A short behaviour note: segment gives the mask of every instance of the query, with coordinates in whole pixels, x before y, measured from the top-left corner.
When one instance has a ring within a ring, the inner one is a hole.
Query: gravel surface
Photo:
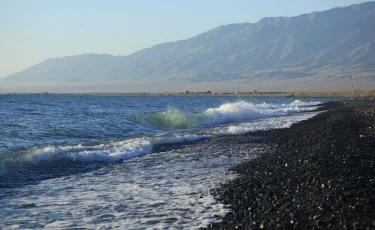
[[[238,178],[223,185],[218,189],[211,192],[223,203],[231,205],[233,212],[227,215],[222,221],[209,227],[215,229],[304,229],[308,228],[325,229],[375,229],[375,223],[375,100],[353,100],[352,101],[330,102],[322,105],[322,110],[328,110],[308,120],[297,124],[288,129],[268,131],[250,134],[240,137],[241,141],[246,137],[253,141],[252,136],[262,136],[261,142],[265,143],[270,146],[272,150],[256,159],[237,166],[232,169],[239,174]]]

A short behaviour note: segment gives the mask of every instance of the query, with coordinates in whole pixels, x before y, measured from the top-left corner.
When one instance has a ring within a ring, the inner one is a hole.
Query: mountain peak
[[[328,78],[335,79],[352,74],[358,79],[372,80],[375,72],[375,10],[375,1],[344,7],[334,8],[326,11],[303,14],[293,17],[266,17],[255,23],[242,23],[223,25],[188,39],[156,45],[127,56],[114,56],[106,54],[84,54],[66,57],[53,58],[8,77],[8,81],[27,82],[66,81],[70,79],[78,79],[86,81],[97,81],[120,80],[125,82],[143,80],[147,82],[153,81],[162,85],[169,84],[180,84],[232,82],[239,85],[255,81],[271,80],[275,81],[290,80],[302,80],[311,81]]]

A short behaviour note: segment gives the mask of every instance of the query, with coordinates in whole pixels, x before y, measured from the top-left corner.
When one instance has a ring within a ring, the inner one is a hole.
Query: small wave
[[[90,146],[81,144],[73,146],[48,146],[41,148],[32,148],[22,152],[12,153],[4,153],[0,162],[0,187],[16,186],[30,181],[37,180],[38,177],[44,179],[49,176],[64,175],[69,172],[69,168],[73,172],[77,170],[79,171],[86,170],[85,166],[81,169],[79,165],[86,165],[91,163],[112,162],[131,159],[152,153],[156,147],[171,144],[183,143],[211,137],[207,135],[184,134],[176,135],[166,134],[152,137],[134,138],[117,142],[107,143]]]
[[[309,112],[307,113],[289,116],[282,116],[271,120],[269,119],[262,119],[255,121],[257,122],[242,123],[239,125],[229,125],[231,126],[215,129],[217,134],[224,135],[229,135],[244,134],[249,132],[253,132],[266,130],[277,129],[289,128],[294,124],[299,122],[313,117],[320,112]]]
[[[248,132],[273,129],[286,128],[295,123],[315,116],[319,112],[313,112],[284,116],[275,116],[275,114],[281,115],[297,111],[297,108],[291,109],[289,105],[283,107],[265,104],[256,105],[242,101],[236,103],[226,104],[214,109],[209,109],[199,115],[201,118],[205,113],[205,118],[209,117],[213,121],[241,120],[251,115],[255,118],[259,118],[262,114],[265,118],[252,121],[207,128],[175,133],[175,132],[166,133],[152,136],[147,136],[136,138],[132,138],[122,141],[103,143],[97,143],[93,145],[87,145],[81,144],[70,146],[57,146],[53,145],[40,148],[37,147],[16,153],[3,154],[0,160],[1,166],[10,162],[13,164],[16,163],[38,164],[42,162],[65,160],[76,162],[110,162],[129,159],[152,153],[156,147],[171,144],[183,143],[193,141],[209,138],[222,135],[241,134]],[[253,110],[248,110],[249,107],[256,107],[258,111]],[[273,114],[271,118],[266,117],[270,114]],[[181,112],[178,116],[184,116]]]
[[[200,135],[186,134],[184,135],[167,135],[151,137],[134,138],[122,141],[89,146],[80,144],[75,146],[49,146],[41,148],[33,148],[28,150],[23,154],[16,157],[6,158],[2,160],[2,164],[9,162],[16,163],[14,162],[25,163],[38,164],[42,162],[48,162],[62,160],[68,160],[76,162],[101,162],[125,160],[152,153],[155,146],[161,145],[181,143],[198,140],[211,137],[207,135]]]
[[[304,102],[300,100],[296,100],[294,101],[289,104],[282,104],[282,106],[291,106],[304,107],[315,106],[321,103],[322,102],[311,102],[313,101],[308,102]]]
[[[312,117],[320,112],[309,112],[307,113],[261,119],[249,122],[240,123],[189,131],[182,133],[168,133],[129,139],[122,141],[103,143],[99,143],[88,145],[81,144],[70,146],[58,146],[53,145],[39,148],[37,147],[21,151],[2,154],[0,160],[0,187],[17,186],[37,180],[42,180],[59,176],[64,176],[69,174],[86,170],[93,167],[101,167],[101,163],[126,160],[139,157],[156,152],[161,151],[170,145],[179,144],[226,135],[241,134],[263,130],[287,128],[293,124]]]
[[[149,114],[139,114],[130,116],[129,119],[136,122],[166,130],[173,130],[194,128],[232,122],[240,122],[263,118],[286,115],[293,113],[315,110],[315,105],[319,104],[319,102],[303,102],[299,100],[296,100],[289,104],[267,104],[269,103],[255,104],[250,102],[242,101],[224,104],[216,108],[210,108],[200,113],[194,113],[177,110],[169,110],[157,113]]]
[[[167,111],[145,115],[133,115],[129,117],[129,119],[136,122],[153,126],[159,128],[171,130],[176,129],[185,129],[195,127],[200,123],[204,122],[204,117],[199,114],[187,113],[177,110],[169,110]]]

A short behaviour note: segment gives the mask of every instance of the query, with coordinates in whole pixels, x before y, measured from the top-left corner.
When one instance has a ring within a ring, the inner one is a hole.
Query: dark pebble
[[[239,174],[239,178],[222,185],[219,189],[211,192],[222,202],[231,206],[232,210],[220,223],[213,224],[208,228],[217,229],[304,229],[308,228],[317,229],[373,229],[375,225],[375,136],[375,100],[353,100],[342,102],[331,102],[323,104],[321,110],[329,110],[310,119],[294,125],[290,129],[276,130],[247,134],[250,141],[252,136],[262,136],[261,141],[270,146],[272,150],[256,159],[234,167],[232,170]]]

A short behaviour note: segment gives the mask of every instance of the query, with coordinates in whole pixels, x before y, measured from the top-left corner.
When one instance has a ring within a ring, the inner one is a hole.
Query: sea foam
[[[199,113],[194,113],[173,109],[161,112],[150,114],[138,114],[130,116],[129,119],[136,122],[166,130],[173,130],[195,128],[214,125],[231,122],[239,122],[248,121],[256,119],[277,116],[288,115],[288,114],[314,110],[313,106],[318,104],[320,102],[312,102],[308,103],[297,100],[289,104],[284,104],[280,105],[267,103],[257,104],[241,100],[237,102],[224,104],[216,108],[211,108]]]
[[[11,167],[24,164],[39,164],[43,162],[69,161],[74,162],[111,162],[130,159],[146,155],[154,152],[156,146],[160,146],[172,144],[183,143],[225,135],[240,134],[251,132],[264,130],[285,128],[289,127],[293,124],[311,117],[315,116],[318,112],[305,112],[315,109],[316,102],[306,103],[297,100],[289,104],[277,105],[264,103],[258,104],[242,101],[224,104],[216,108],[210,108],[200,113],[195,114],[178,111],[174,113],[165,112],[148,115],[143,115],[143,121],[149,119],[160,124],[173,124],[172,127],[177,127],[183,123],[189,124],[193,127],[198,126],[211,125],[200,129],[184,130],[183,129],[178,132],[166,132],[162,134],[127,139],[122,141],[110,142],[94,145],[81,144],[69,146],[64,146],[52,145],[44,147],[37,147],[27,150],[21,154],[9,154],[0,160],[0,175],[6,174],[9,168],[7,165]],[[176,116],[180,118],[175,119]]]
[[[151,137],[133,138],[127,140],[102,144],[92,146],[88,146],[80,144],[75,146],[49,146],[42,148],[33,148],[25,155],[18,160],[30,161],[28,162],[38,163],[42,161],[49,161],[65,159],[83,162],[95,162],[112,161],[125,160],[152,153],[154,147],[157,145],[173,144],[193,141],[205,138],[212,137],[208,135],[180,134],[182,135],[160,135]]]

